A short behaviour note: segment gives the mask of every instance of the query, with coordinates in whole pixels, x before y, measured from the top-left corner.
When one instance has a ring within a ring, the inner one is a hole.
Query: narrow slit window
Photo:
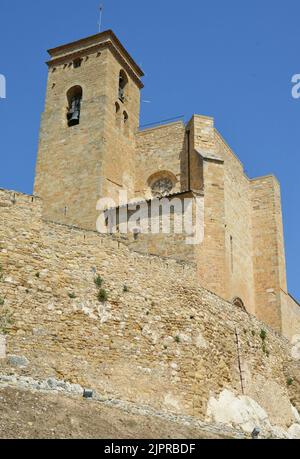
[[[115,105],[115,109],[116,123],[116,127],[120,128],[121,122],[121,115],[120,106],[118,102],[116,102]]]
[[[123,125],[125,135],[128,135],[129,133],[129,117],[127,113],[127,112],[124,111],[123,114],[123,121],[124,127]]]

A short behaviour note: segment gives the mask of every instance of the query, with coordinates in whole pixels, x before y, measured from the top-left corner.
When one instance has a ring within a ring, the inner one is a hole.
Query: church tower
[[[42,116],[38,156],[36,169],[35,194],[42,198],[44,203],[44,217],[51,220],[91,229],[96,229],[97,212],[95,208],[100,197],[118,199],[120,190],[127,190],[129,199],[134,196],[135,146],[135,137],[139,124],[141,79],[143,73],[111,30],[50,50],[49,72],[45,108]]]

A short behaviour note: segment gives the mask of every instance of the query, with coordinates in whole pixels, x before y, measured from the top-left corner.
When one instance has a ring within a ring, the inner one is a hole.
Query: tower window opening
[[[129,132],[129,117],[126,111],[123,112],[123,116],[124,132],[127,136]]]
[[[128,79],[127,76],[123,70],[121,70],[119,76],[119,88],[118,95],[120,100],[124,103],[126,99],[126,87],[128,83]]]
[[[80,122],[81,107],[82,97],[82,88],[79,86],[75,86],[69,90],[67,94],[68,102],[68,107],[67,116],[68,126],[71,127],[79,124]]]
[[[82,63],[82,59],[80,58],[76,59],[73,61],[73,68],[76,68],[74,69],[81,67]]]
[[[121,115],[120,106],[118,102],[116,102],[115,105],[116,122],[116,127],[120,128],[121,120]]]

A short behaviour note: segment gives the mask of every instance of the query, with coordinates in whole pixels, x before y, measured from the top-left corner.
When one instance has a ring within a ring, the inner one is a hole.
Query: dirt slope
[[[183,425],[156,417],[131,414],[116,408],[105,406],[100,403],[58,394],[49,394],[20,390],[8,387],[0,389],[0,439],[38,439],[53,438],[66,439],[79,438],[102,439],[160,439],[185,439],[208,438],[218,438],[218,435],[196,428]]]

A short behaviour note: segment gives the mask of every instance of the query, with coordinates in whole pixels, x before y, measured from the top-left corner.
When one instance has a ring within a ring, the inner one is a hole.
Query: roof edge
[[[69,49],[71,54],[74,50],[74,46],[87,45],[87,46],[91,43],[95,43],[100,39],[109,39],[116,44],[119,49],[125,56],[133,67],[137,73],[139,77],[144,77],[144,72],[131,56],[111,29],[106,30],[106,31],[83,38],[48,50],[48,54],[53,58],[59,57],[65,54],[65,55],[70,54],[67,52]],[[63,54],[64,50],[66,52]]]

